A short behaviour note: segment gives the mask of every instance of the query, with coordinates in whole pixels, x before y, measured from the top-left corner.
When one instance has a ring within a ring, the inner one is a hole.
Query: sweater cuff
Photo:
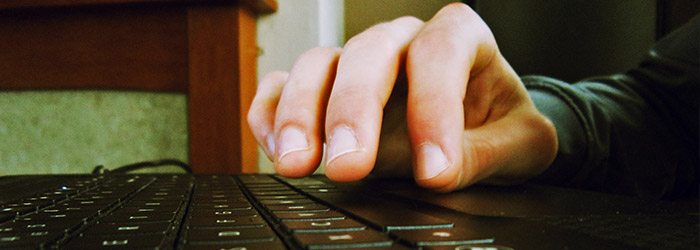
[[[558,151],[555,159],[548,169],[538,176],[533,179],[534,181],[563,186],[567,186],[574,183],[570,182],[581,170],[588,149],[585,131],[581,121],[571,104],[561,92],[557,90],[556,85],[563,83],[556,81],[550,82],[543,79],[538,79],[537,83],[526,84],[529,93],[538,111],[552,121],[555,127],[558,139]]]

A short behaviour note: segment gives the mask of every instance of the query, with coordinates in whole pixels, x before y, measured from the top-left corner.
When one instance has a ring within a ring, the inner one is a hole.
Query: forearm
[[[684,110],[658,97],[665,91],[656,90],[654,94],[646,93],[648,89],[639,88],[647,84],[627,75],[616,75],[609,77],[592,79],[569,85],[567,83],[544,77],[524,77],[523,79],[537,108],[555,124],[559,143],[557,158],[547,171],[538,177],[538,181],[559,185],[611,192],[660,198],[685,195],[686,190],[695,190],[697,181],[697,156],[697,141],[688,140],[688,132],[682,120],[697,119],[697,113],[690,110]]]

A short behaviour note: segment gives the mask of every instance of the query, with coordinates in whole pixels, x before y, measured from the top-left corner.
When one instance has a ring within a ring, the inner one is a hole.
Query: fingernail
[[[275,134],[271,133],[267,136],[266,140],[268,152],[273,155],[274,155],[275,149],[275,140],[274,135]]]
[[[280,135],[280,139],[279,146],[280,154],[279,159],[281,159],[285,156],[293,152],[302,151],[310,149],[309,143],[305,133],[299,129],[294,127],[288,127],[283,129]]]
[[[435,177],[447,169],[449,163],[444,153],[440,147],[434,144],[430,143],[425,143],[420,146],[419,152],[417,156],[417,166],[416,179],[430,179]]]
[[[334,130],[329,139],[328,147],[327,152],[327,165],[337,158],[343,155],[353,152],[362,151],[362,148],[360,144],[356,135],[353,130],[346,126],[339,126]]]

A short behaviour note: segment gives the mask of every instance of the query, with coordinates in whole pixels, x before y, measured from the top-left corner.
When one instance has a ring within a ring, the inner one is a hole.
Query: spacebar
[[[360,197],[331,194],[316,193],[312,195],[321,200],[338,209],[355,215],[356,219],[365,221],[377,227],[381,227],[384,231],[441,228],[452,228],[454,224],[448,221],[411,210],[406,207],[406,205],[393,201],[386,200],[370,196]]]

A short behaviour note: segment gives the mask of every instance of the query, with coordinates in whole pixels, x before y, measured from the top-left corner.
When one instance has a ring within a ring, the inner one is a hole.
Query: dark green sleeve
[[[535,180],[542,182],[565,186],[647,197],[668,198],[697,197],[700,177],[700,151],[698,146],[700,83],[699,44],[700,17],[695,17],[687,25],[659,41],[637,68],[631,70],[624,74],[592,78],[571,84],[542,76],[527,76],[522,78],[537,108],[554,122],[559,140],[559,151],[554,163]]]

